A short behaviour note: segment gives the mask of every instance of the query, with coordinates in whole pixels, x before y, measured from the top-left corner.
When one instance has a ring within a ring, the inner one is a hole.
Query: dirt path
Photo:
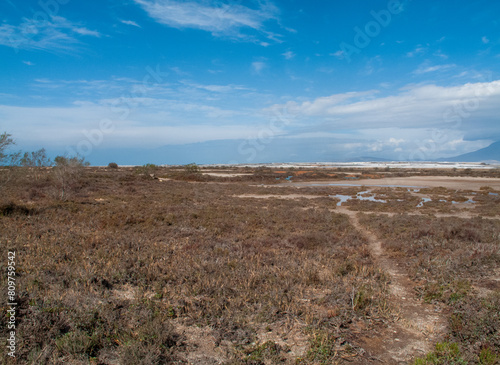
[[[348,215],[353,226],[365,235],[368,240],[371,252],[379,266],[391,276],[390,292],[399,310],[398,321],[390,325],[376,338],[362,338],[362,345],[372,358],[376,358],[386,364],[405,364],[417,356],[421,356],[432,350],[436,342],[441,339],[446,330],[446,319],[438,307],[424,303],[414,295],[414,285],[402,267],[385,253],[381,243],[374,233],[370,231],[360,224],[357,213],[346,209],[339,209],[335,211]]]

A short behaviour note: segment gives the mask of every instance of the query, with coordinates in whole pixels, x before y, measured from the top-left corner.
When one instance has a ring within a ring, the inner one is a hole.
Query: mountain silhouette
[[[446,161],[457,162],[475,162],[496,161],[500,161],[500,141],[497,141],[486,147],[476,151],[464,154],[454,157],[445,159]]]

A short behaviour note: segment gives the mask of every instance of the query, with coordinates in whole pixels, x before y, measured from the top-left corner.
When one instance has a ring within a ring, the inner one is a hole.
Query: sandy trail
[[[366,236],[372,254],[379,266],[391,276],[390,291],[394,302],[399,308],[399,320],[385,328],[378,338],[362,338],[362,347],[369,352],[370,356],[378,359],[387,364],[396,364],[405,363],[432,350],[435,344],[446,332],[446,320],[440,309],[430,304],[425,304],[414,295],[414,285],[405,272],[396,261],[387,256],[381,243],[374,233],[365,228],[360,222],[356,212],[345,209],[337,209],[337,212],[348,215],[353,226]]]

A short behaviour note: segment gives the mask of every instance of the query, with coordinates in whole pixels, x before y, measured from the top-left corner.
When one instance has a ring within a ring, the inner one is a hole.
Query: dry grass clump
[[[500,294],[498,291],[483,298],[476,298],[469,296],[458,302],[454,306],[450,321],[451,333],[454,339],[461,344],[464,349],[464,357],[471,362],[477,362],[478,356],[481,364],[494,364],[500,362],[500,338],[499,334],[500,322]]]
[[[279,199],[265,200],[232,198],[236,194],[253,189],[239,184],[211,184],[176,181],[159,181],[130,169],[83,169],[70,195],[64,201],[51,194],[50,175],[41,183],[34,184],[29,180],[8,187],[8,200],[1,208],[0,227],[5,248],[15,250],[18,258],[18,362],[36,364],[81,363],[110,364],[146,364],[185,363],[192,340],[181,331],[179,325],[208,328],[215,339],[211,346],[225,348],[224,361],[235,364],[287,363],[329,363],[342,357],[362,354],[349,327],[354,320],[365,321],[367,328],[374,328],[377,318],[389,318],[386,287],[388,278],[374,266],[364,239],[350,224],[347,218],[324,209],[305,209],[305,202]],[[259,343],[263,328],[296,330],[310,340],[302,353],[290,352],[290,346],[271,341]],[[0,285],[5,285],[5,276],[1,276]],[[5,269],[3,260],[0,269]]]
[[[500,255],[499,251],[500,237],[498,233],[500,229],[500,222],[494,220],[451,218],[435,218],[423,216],[416,216],[400,215],[392,218],[371,215],[364,217],[363,222],[370,225],[384,238],[385,246],[395,256],[404,257],[409,271],[415,280],[424,280],[429,288],[438,282],[440,286],[447,285],[458,280],[478,280],[489,276],[493,269],[500,266]],[[432,294],[424,291],[425,295]]]
[[[474,196],[474,200],[478,202],[474,207],[473,212],[485,216],[496,216],[500,215],[500,192],[490,189],[483,189]]]

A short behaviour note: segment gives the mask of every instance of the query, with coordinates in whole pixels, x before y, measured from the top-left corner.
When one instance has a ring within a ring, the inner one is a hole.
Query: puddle
[[[343,203],[346,202],[351,199],[365,200],[370,201],[383,203],[387,203],[387,201],[386,200],[378,199],[375,198],[375,194],[372,194],[368,196],[363,196],[371,193],[368,191],[363,191],[365,192],[361,192],[357,193],[355,197],[348,195],[336,194],[338,195],[329,195],[329,197],[340,199],[340,200],[337,204],[337,206],[342,206]]]
[[[357,197],[357,199],[362,200],[366,200],[376,202],[387,203],[387,201],[382,199],[377,199],[376,200],[375,195],[369,196],[362,196],[359,194],[363,194],[364,193],[359,193]]]
[[[500,194],[496,193],[489,192],[488,195],[493,196],[497,196]]]
[[[339,194],[335,195],[330,195],[329,197],[340,199],[340,200],[337,204],[337,206],[341,206],[342,204],[342,203],[346,202],[351,199],[353,199],[352,197],[347,195],[342,195]]]
[[[432,200],[431,198],[424,198],[426,197],[422,198],[422,201],[416,206],[419,207],[423,207],[423,204],[429,202],[433,201]]]
[[[477,202],[471,199],[466,200],[468,201],[462,202],[452,201],[452,204],[474,204]]]
[[[478,203],[472,199],[468,199],[468,200],[463,202],[451,201],[452,204],[473,204]],[[431,198],[423,197],[421,202],[416,206],[419,207],[423,207],[424,203],[431,202],[432,200]],[[437,201],[441,202],[445,202],[446,204],[447,200],[445,199],[440,199]]]

